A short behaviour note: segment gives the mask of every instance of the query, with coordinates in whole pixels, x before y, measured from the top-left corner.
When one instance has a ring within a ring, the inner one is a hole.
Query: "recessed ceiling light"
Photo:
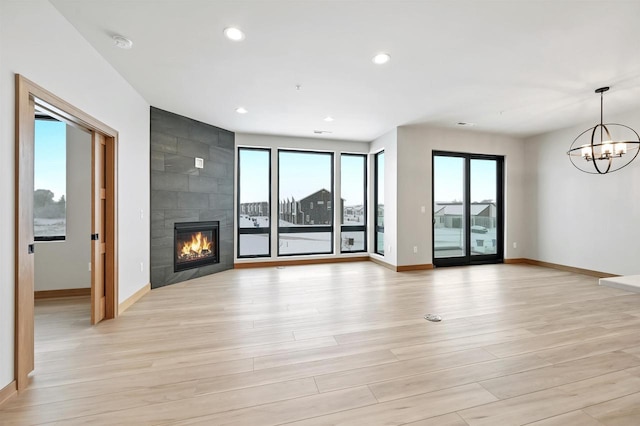
[[[240,114],[244,114],[248,113],[248,110],[243,107],[239,107],[235,109],[236,112]]]
[[[375,55],[372,59],[373,63],[380,65],[389,62],[390,58],[391,58],[389,54],[387,53],[380,53]]]
[[[245,36],[245,35],[240,29],[233,27],[228,27],[224,29],[224,35],[229,39],[233,41],[240,41],[244,40]]]
[[[124,37],[120,35],[113,35],[112,38],[116,47],[124,49],[131,49],[133,45],[133,43],[131,40]]]
[[[329,116],[328,116],[324,118],[324,121],[329,122],[330,122],[334,121],[333,117]]]

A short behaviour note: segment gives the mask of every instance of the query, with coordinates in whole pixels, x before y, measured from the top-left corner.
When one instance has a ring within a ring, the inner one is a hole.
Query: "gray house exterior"
[[[280,202],[279,207],[279,219],[297,225],[328,225],[332,223],[333,217],[333,194],[324,188],[298,201],[292,198]],[[340,223],[342,223],[344,218],[344,199],[340,199]]]

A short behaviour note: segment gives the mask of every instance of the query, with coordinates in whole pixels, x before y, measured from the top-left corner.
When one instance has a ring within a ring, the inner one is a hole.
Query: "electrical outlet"
[[[388,245],[387,252],[387,253],[391,253],[391,249],[392,251],[391,246],[392,245]]]
[[[513,242],[513,248],[516,249],[517,247],[517,242]]]
[[[426,208],[425,206],[421,206],[421,213],[425,213],[426,212]]]
[[[416,253],[418,253],[418,247],[416,246],[413,247],[413,252]]]

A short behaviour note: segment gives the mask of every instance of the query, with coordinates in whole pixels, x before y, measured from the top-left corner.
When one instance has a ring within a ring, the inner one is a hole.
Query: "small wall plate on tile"
[[[196,157],[195,160],[195,167],[201,169],[205,168],[204,167],[204,162],[203,158]]]
[[[442,319],[440,315],[434,314],[427,314],[424,316],[424,320],[425,319],[432,322],[440,322]]]

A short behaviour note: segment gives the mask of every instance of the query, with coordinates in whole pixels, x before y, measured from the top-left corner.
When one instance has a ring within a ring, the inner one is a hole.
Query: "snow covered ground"
[[[464,233],[462,228],[436,228],[434,235],[435,239],[434,244],[436,253],[435,254],[436,257],[453,256],[462,254],[462,247],[464,247]],[[489,228],[487,233],[471,233],[471,246],[472,254],[495,254],[497,250],[497,243],[496,228]]]
[[[242,228],[265,227],[269,227],[269,218],[265,216],[258,216],[252,217],[245,215],[240,215],[240,221],[239,226]]]
[[[303,232],[301,233],[280,233],[278,242],[279,250],[279,254],[297,254],[320,253],[331,253],[333,246],[331,238],[331,232]],[[269,241],[268,234],[240,234],[240,256],[249,256],[265,254],[269,253]],[[341,235],[341,251],[359,251],[364,250],[364,232],[346,232]],[[264,217],[255,217],[256,222],[247,216],[241,215],[240,222],[242,228],[263,227],[268,227],[268,218]],[[303,227],[306,225],[297,225],[279,219],[279,225],[282,227]],[[354,225],[361,225],[359,222],[345,222],[345,224]],[[257,227],[254,223],[258,223]]]
[[[309,232],[307,233],[280,233],[278,238],[279,254],[287,254],[329,253],[332,249],[331,232]],[[435,257],[455,256],[463,254],[464,238],[463,230],[458,228],[435,228]],[[240,239],[241,256],[248,256],[265,254],[269,253],[269,241],[268,234],[241,234]],[[489,228],[486,233],[471,232],[471,244],[472,254],[495,254],[497,250],[496,228]],[[341,251],[359,251],[364,250],[364,232],[343,232],[340,239]],[[252,217],[241,215],[240,220],[240,226],[244,228],[252,228],[256,227],[265,228],[269,227],[269,217]],[[279,227],[305,227],[279,219]],[[361,223],[345,219],[345,225],[363,225]]]
[[[332,250],[331,232],[316,232],[312,233],[279,233],[279,254],[294,254],[317,253],[330,253]]]
[[[239,236],[240,256],[249,256],[264,255],[269,253],[269,234],[241,234]]]
[[[56,219],[34,218],[34,236],[65,236],[66,232],[66,219],[54,218]]]

